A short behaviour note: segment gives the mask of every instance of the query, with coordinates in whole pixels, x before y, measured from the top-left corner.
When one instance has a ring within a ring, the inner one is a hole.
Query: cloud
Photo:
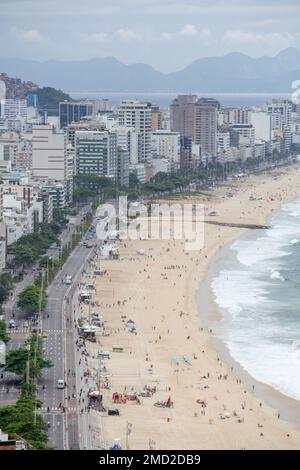
[[[178,34],[184,36],[196,36],[198,33],[198,31],[195,25],[191,24],[187,24],[183,26],[181,30]]]
[[[166,41],[171,42],[181,38],[207,39],[211,37],[211,31],[207,28],[201,29],[203,30],[198,30],[196,26],[193,24],[185,24],[180,30],[173,32],[164,32],[161,34],[161,38]]]
[[[99,32],[101,33],[94,33],[83,37],[83,39],[85,42],[92,43],[99,43],[106,42],[109,38],[109,36],[105,33]]]
[[[42,41],[44,38],[40,31],[36,29],[32,29],[26,30],[15,27],[10,28],[10,33],[14,35],[17,39],[28,42],[35,43]]]
[[[200,57],[225,54],[234,51],[242,52],[251,56],[272,55],[289,46],[300,48],[299,22],[300,8],[300,0],[125,0],[46,0],[0,0],[1,9],[0,18],[0,43],[5,45],[0,55],[11,57],[19,57],[39,60],[56,59],[65,60],[88,59],[94,57],[111,55],[126,63],[147,62],[159,70],[170,71],[181,68]]]
[[[113,42],[128,41],[138,41],[141,37],[139,33],[133,30],[121,28],[117,30],[110,33],[102,32],[98,32],[86,35],[79,33],[79,35],[83,40],[84,42],[97,44],[98,43]]]
[[[267,46],[278,46],[282,48],[286,47],[293,44],[296,41],[300,39],[300,32],[296,32],[292,33],[288,32],[273,32],[267,33],[253,32],[249,32],[238,30],[229,30],[224,33],[222,39],[231,46],[247,45],[254,46],[264,45]]]
[[[140,34],[132,30],[128,29],[123,29],[121,28],[115,32],[115,36],[116,36],[123,40],[128,41],[135,40],[139,40],[140,38]]]
[[[77,33],[85,42],[92,43],[97,43],[108,42],[112,43],[116,42],[145,41],[149,42],[153,41],[157,42],[162,40],[167,42],[171,42],[179,39],[199,38],[203,39],[211,37],[211,31],[207,28],[200,30],[193,24],[189,23],[183,25],[180,29],[174,32],[158,32],[143,30],[142,32],[127,28],[119,28],[109,33],[105,32],[97,32],[85,35],[81,33]]]

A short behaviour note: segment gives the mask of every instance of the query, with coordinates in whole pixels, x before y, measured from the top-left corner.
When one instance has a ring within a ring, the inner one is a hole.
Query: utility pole
[[[127,421],[126,424],[126,450],[129,450],[129,435],[131,434],[132,430],[133,424]]]
[[[149,450],[155,450],[155,448],[156,442],[154,440],[150,439],[149,440]]]
[[[37,350],[39,346],[39,334],[41,333],[42,327],[42,312],[43,296],[44,292],[43,291],[44,285],[43,280],[44,282],[44,272],[42,272],[41,281],[40,293],[39,306],[39,314],[38,327],[38,331],[36,334],[34,360],[35,370],[36,372],[37,360]],[[35,403],[34,419],[34,423],[36,426],[37,418],[37,403]]]
[[[27,345],[28,354],[28,358],[26,362],[26,384],[29,385],[30,379],[30,349],[31,349],[30,345],[31,344]]]

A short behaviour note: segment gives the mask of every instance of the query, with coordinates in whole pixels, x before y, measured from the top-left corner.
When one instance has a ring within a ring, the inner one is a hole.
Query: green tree
[[[140,187],[140,182],[136,174],[135,173],[131,173],[129,176],[129,188],[135,190]]]
[[[9,295],[9,291],[3,287],[0,283],[0,304],[1,304],[7,300]]]
[[[33,246],[23,245],[17,245],[14,252],[15,258],[16,263],[19,264],[30,265],[34,263],[37,259],[37,254],[36,250]]]
[[[46,87],[42,88],[38,88],[35,92],[38,96],[39,100],[39,105],[48,112],[49,115],[58,115],[59,109],[59,103],[66,100],[68,101],[72,101],[72,98],[67,94],[60,90],[50,87]]]
[[[33,284],[28,286],[21,292],[19,296],[17,305],[21,309],[28,314],[32,314],[40,311],[45,309],[47,305],[47,297],[45,291],[42,292],[39,286]]]
[[[10,340],[9,336],[7,332],[7,328],[6,324],[4,320],[0,320],[0,341],[4,341],[2,342],[6,343]]]
[[[6,355],[6,359],[5,370],[9,372],[11,372],[17,375],[23,379],[25,378],[26,370],[26,365],[27,361],[29,358],[29,352],[27,349],[23,348],[18,348],[20,349],[12,349],[8,351]]]
[[[43,367],[52,367],[52,363],[44,357],[42,345],[42,341],[41,337],[34,333],[25,343],[25,347],[17,349],[12,349],[8,351],[6,355],[6,359],[5,370],[13,373],[17,375],[21,380],[24,383],[26,379],[27,364],[29,360],[29,378],[32,379],[38,378],[41,376]]]
[[[3,273],[0,277],[0,285],[4,287],[5,289],[10,290],[13,288],[14,284],[13,279],[10,273]]]
[[[44,421],[41,415],[36,413],[36,409],[40,408],[42,403],[36,398],[36,390],[34,386],[30,385],[22,387],[21,394],[15,405],[2,407],[0,409],[0,428],[12,437],[25,439],[26,441],[36,449],[42,450],[47,449],[47,444],[48,438],[47,434],[48,426]]]

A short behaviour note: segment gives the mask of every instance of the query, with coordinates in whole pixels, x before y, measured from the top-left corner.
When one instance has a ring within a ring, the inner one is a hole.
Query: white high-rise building
[[[66,177],[67,173],[66,148],[65,147],[65,137],[63,133],[56,133],[51,125],[37,125],[32,128],[32,172],[34,177],[42,177],[60,181],[64,181]]]
[[[134,165],[138,163],[139,134],[134,127],[128,127],[119,125],[118,121],[112,117],[108,115],[102,115],[99,122],[103,123],[107,130],[111,131],[116,132],[117,136],[117,146],[129,154],[130,165]]]
[[[151,161],[152,153],[152,147],[151,143],[152,133],[152,111],[151,104],[137,101],[124,100],[126,101],[122,101],[118,109],[118,117],[119,125],[125,127],[134,128],[138,135],[138,161],[140,162]]]
[[[117,126],[113,128],[117,134],[117,146],[128,152],[130,161],[130,164],[134,165],[138,163],[138,154],[139,136],[135,128],[131,128],[125,127]]]
[[[262,140],[268,142],[272,139],[272,120],[271,115],[266,112],[262,111],[252,111],[251,117],[251,121],[253,126],[255,130],[255,136],[256,140]]]
[[[225,129],[219,128],[217,134],[217,144],[218,152],[226,152],[230,147],[230,134],[229,130],[224,128]]]
[[[153,157],[167,159],[172,169],[178,169],[180,165],[180,134],[176,132],[166,131],[168,130],[158,130],[152,134],[152,141]]]
[[[1,102],[1,117],[12,119],[15,119],[20,117],[25,119],[26,121],[27,115],[27,101],[24,99],[2,99]]]
[[[225,124],[228,125],[246,125],[251,124],[251,109],[247,108],[224,108],[220,110],[218,118],[218,123],[220,126]]]
[[[3,181],[0,180],[0,273],[5,269],[6,265],[6,254],[7,234],[6,227],[5,223],[3,219]]]
[[[0,80],[0,101],[6,99],[6,85],[4,81]]]
[[[265,110],[269,113],[267,114],[276,115],[281,115],[282,119],[282,130],[286,127],[290,127],[292,123],[292,114],[293,106],[291,101],[282,99],[274,99],[269,103],[267,105],[267,109]]]
[[[234,146],[254,146],[255,142],[255,128],[251,125],[233,125],[230,129],[234,136],[234,137],[231,138],[233,141]]]
[[[109,112],[111,109],[110,103],[109,99],[105,98],[103,98],[101,104],[101,108],[100,106],[101,111],[105,112]]]

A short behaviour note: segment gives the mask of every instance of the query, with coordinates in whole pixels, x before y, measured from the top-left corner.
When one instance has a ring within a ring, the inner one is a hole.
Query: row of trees
[[[100,200],[104,200],[115,195],[115,184],[113,180],[106,177],[102,177],[94,175],[78,175],[74,177],[74,192],[73,196],[76,203],[81,203],[98,198]]]
[[[18,298],[18,304],[17,302],[18,307],[22,309],[27,315],[30,315],[42,311],[46,308],[47,304],[47,295],[45,290],[43,286],[41,286],[38,282],[33,284],[26,287],[20,294]]]
[[[23,346],[17,349],[10,349],[6,355],[6,363],[3,369],[7,372],[14,373],[19,379],[21,386],[20,396],[15,405],[0,408],[0,428],[9,434],[11,438],[25,439],[34,449],[47,449],[48,438],[47,434],[48,426],[37,412],[42,404],[37,398],[36,380],[41,377],[43,368],[53,367],[51,361],[45,358],[43,351],[42,338],[39,333],[33,333]],[[58,235],[66,224],[65,213],[57,210],[54,223],[41,225],[39,232],[23,237],[13,246],[11,252],[15,255],[17,263],[29,265],[39,262],[42,272],[36,279],[34,283],[26,287],[19,295],[17,304],[28,316],[46,309],[47,303],[47,294],[46,289],[66,260],[74,247],[81,238],[81,231],[86,229],[86,225],[90,223],[90,215],[88,214],[71,241],[61,249],[59,260],[43,256],[52,243],[58,241]],[[2,281],[0,276],[0,297],[1,295],[1,286],[3,283],[3,301],[7,300],[6,290],[11,286],[10,279],[6,274]],[[9,340],[4,320],[0,325],[0,339],[6,342]]]
[[[47,434],[48,426],[37,412],[43,403],[37,399],[37,390],[34,383],[42,374],[42,369],[46,367],[52,367],[52,363],[44,357],[41,337],[34,333],[25,343],[23,347],[9,350],[6,355],[6,362],[4,370],[15,374],[19,379],[21,383],[21,393],[15,405],[0,407],[0,428],[9,434],[10,438],[23,439],[35,449],[47,449],[47,444],[48,438]]]
[[[58,237],[68,220],[63,219],[54,221],[48,224],[40,224],[39,231],[23,236],[16,242],[9,247],[9,254],[14,255],[14,261],[17,265],[30,266],[36,263],[46,252],[53,243],[57,243],[59,239]]]
[[[0,305],[2,305],[9,297],[10,293],[14,286],[13,278],[12,277],[10,273],[4,273],[0,275]]]
[[[24,343],[24,347],[9,350],[6,355],[5,371],[16,374],[22,384],[32,382],[36,379],[41,377],[43,368],[52,367],[52,363],[44,357],[42,342],[42,337],[35,333]]]
[[[121,188],[109,178],[92,175],[80,175],[76,176],[74,181],[75,185],[74,195],[77,202],[82,202],[99,199],[104,200],[110,197],[115,197],[119,193],[126,194],[129,199],[137,199],[142,195],[148,195],[155,194],[177,190],[181,191],[188,187],[189,184],[195,182],[205,185],[212,180],[225,178],[229,175],[239,172],[251,171],[255,171],[274,163],[283,163],[289,157],[285,153],[274,150],[272,154],[268,155],[264,158],[250,158],[245,161],[238,160],[234,162],[222,163],[215,160],[204,166],[202,165],[195,169],[188,168],[177,172],[169,173],[158,173],[147,184],[141,184],[135,174],[129,175],[129,188]]]
[[[47,431],[49,426],[46,424],[41,415],[37,414],[37,409],[41,406],[41,402],[36,398],[36,387],[32,384],[28,385],[24,384],[21,389],[21,393],[15,405],[0,407],[0,428],[9,434],[10,438],[15,439],[23,439],[35,449],[44,450],[48,448],[47,445],[48,438]]]
[[[4,273],[0,275],[0,315],[4,314],[3,313],[3,306],[2,308],[3,303],[7,301],[14,286],[14,284],[12,276],[8,273]],[[1,342],[7,343],[10,339],[7,330],[6,322],[4,320],[0,320],[0,342],[3,341]]]
[[[98,202],[109,199],[111,197],[116,197],[117,193],[126,194],[129,199],[137,199],[140,195],[154,192],[165,191],[169,191],[187,186],[191,181],[195,180],[196,176],[195,173],[189,174],[183,174],[178,172],[169,174],[164,173],[160,173],[155,176],[150,183],[142,185],[134,174],[131,174],[129,180],[129,188],[119,188],[112,179],[93,175],[79,175],[75,177],[74,182],[75,184],[74,197],[76,201],[82,203],[91,200]]]
[[[8,335],[6,323],[4,320],[0,320],[0,343],[2,342],[6,344],[10,339],[9,335]]]

